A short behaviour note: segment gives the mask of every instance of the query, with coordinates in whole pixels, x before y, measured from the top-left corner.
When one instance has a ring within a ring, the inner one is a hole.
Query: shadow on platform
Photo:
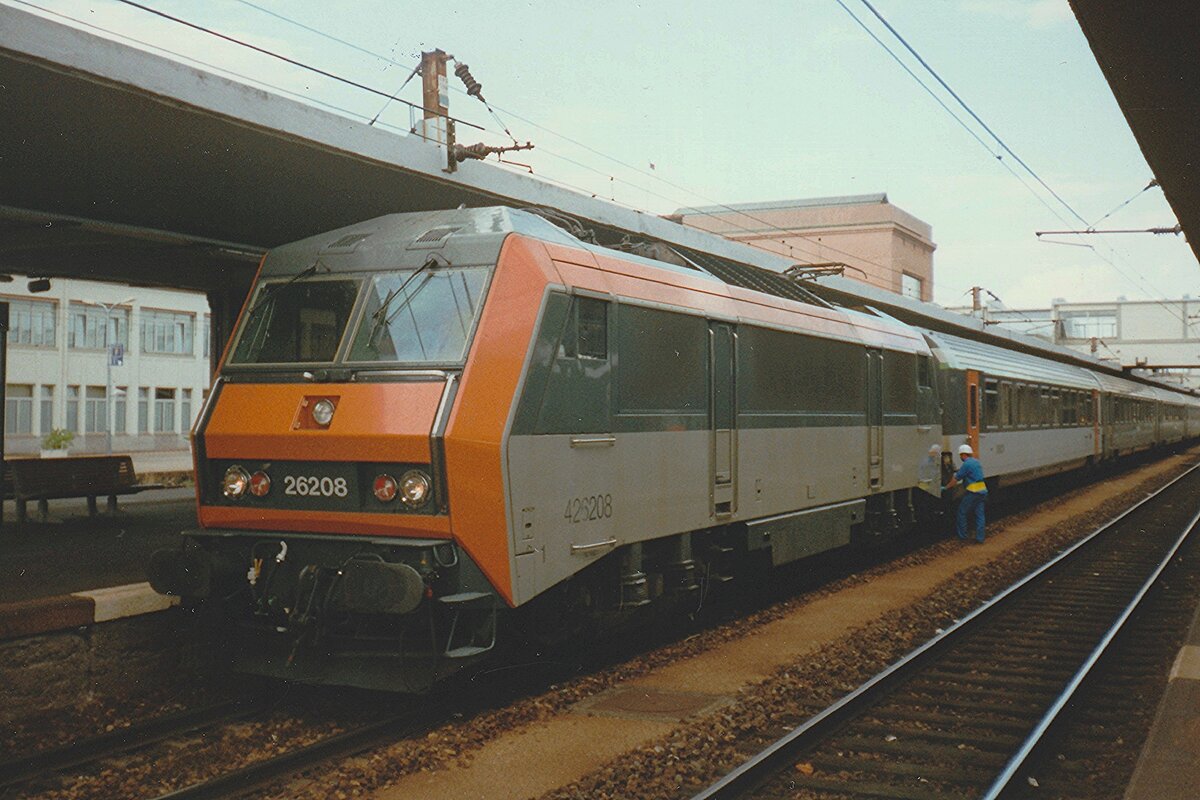
[[[180,530],[196,527],[194,491],[190,486],[157,490],[122,499],[116,514],[103,513],[89,518],[85,500],[58,500],[50,502],[48,519],[43,522],[34,513],[24,525],[17,527],[14,503],[6,500],[3,505],[3,527],[0,531],[0,604],[146,581],[145,568],[152,551],[178,544]]]

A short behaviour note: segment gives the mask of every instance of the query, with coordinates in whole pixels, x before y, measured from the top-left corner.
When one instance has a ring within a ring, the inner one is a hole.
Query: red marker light
[[[386,474],[380,474],[375,478],[373,486],[373,492],[376,498],[382,502],[390,502],[396,498],[398,491],[398,485],[395,479]]]
[[[254,473],[249,480],[249,490],[251,494],[257,497],[264,497],[269,493],[271,486],[271,480],[267,473],[261,470]]]

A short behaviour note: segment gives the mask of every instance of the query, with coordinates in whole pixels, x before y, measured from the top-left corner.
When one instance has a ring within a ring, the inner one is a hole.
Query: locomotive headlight
[[[396,498],[398,491],[398,485],[395,479],[387,474],[381,474],[375,477],[373,485],[373,492],[375,497],[382,502],[390,502]]]
[[[402,502],[410,508],[417,508],[425,504],[428,499],[432,486],[430,477],[425,473],[419,470],[410,470],[402,475],[399,484],[399,492]]]
[[[234,499],[241,497],[245,492],[250,481],[250,477],[246,470],[240,466],[235,465],[228,468],[225,473],[222,482],[222,490],[225,496],[229,498]]]
[[[320,426],[325,427],[329,425],[332,419],[335,408],[334,404],[328,399],[321,399],[314,404],[312,408],[312,416],[314,421]]]
[[[269,493],[271,486],[271,480],[269,476],[265,471],[259,470],[249,477],[249,492],[257,497],[264,497]]]

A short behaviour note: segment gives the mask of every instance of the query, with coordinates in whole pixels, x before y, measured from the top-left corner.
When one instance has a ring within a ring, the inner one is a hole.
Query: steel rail
[[[28,781],[33,778],[102,759],[122,752],[152,744],[168,738],[230,720],[246,718],[261,713],[268,705],[263,702],[250,702],[244,699],[236,699],[223,703],[164,716],[142,723],[9,760],[0,765],[0,789]]]
[[[1077,671],[1059,696],[1043,716],[1019,749],[1007,763],[1004,769],[987,790],[980,800],[997,800],[1010,786],[1067,704],[1071,700],[1114,639],[1121,631],[1188,538],[1195,530],[1200,520],[1200,512],[1196,512],[1164,557],[1086,660]]]
[[[433,719],[441,720],[442,714],[425,709],[423,713],[396,715],[286,752],[274,757],[253,763],[202,782],[181,788],[158,796],[155,800],[210,800],[240,796],[273,780],[293,775],[328,760],[353,755],[381,742],[408,735],[427,728]]]
[[[1102,524],[1091,533],[990,599],[955,623],[799,726],[699,793],[692,796],[691,800],[727,800],[743,796],[780,771],[800,754],[814,747],[834,730],[870,706],[877,697],[908,677],[926,662],[958,642],[977,625],[1006,606],[1006,602],[1033,586],[1051,572],[1068,563],[1076,553],[1109,531],[1124,519],[1200,469],[1200,464],[1195,464],[1167,483]],[[1027,742],[1019,762],[1005,769],[1006,784],[1028,758],[1034,747]],[[1172,555],[1200,520],[1199,512],[1172,549]],[[1127,608],[1121,617],[1122,624],[1132,611]],[[1054,711],[1054,717],[1065,704],[1064,699]],[[1164,563],[1155,571],[1155,577],[1161,573]],[[1144,585],[1138,596],[1144,596],[1146,589]]]

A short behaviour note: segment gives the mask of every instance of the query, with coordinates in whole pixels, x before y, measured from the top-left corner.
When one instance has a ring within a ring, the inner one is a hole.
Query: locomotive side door
[[[718,517],[728,516],[736,511],[736,458],[737,452],[735,390],[735,350],[737,334],[729,323],[709,321],[711,464],[711,477],[710,490],[713,514]]]
[[[881,350],[867,349],[867,436],[868,480],[871,491],[877,490],[882,487],[884,454],[883,401],[883,373],[882,364],[883,354]]]

